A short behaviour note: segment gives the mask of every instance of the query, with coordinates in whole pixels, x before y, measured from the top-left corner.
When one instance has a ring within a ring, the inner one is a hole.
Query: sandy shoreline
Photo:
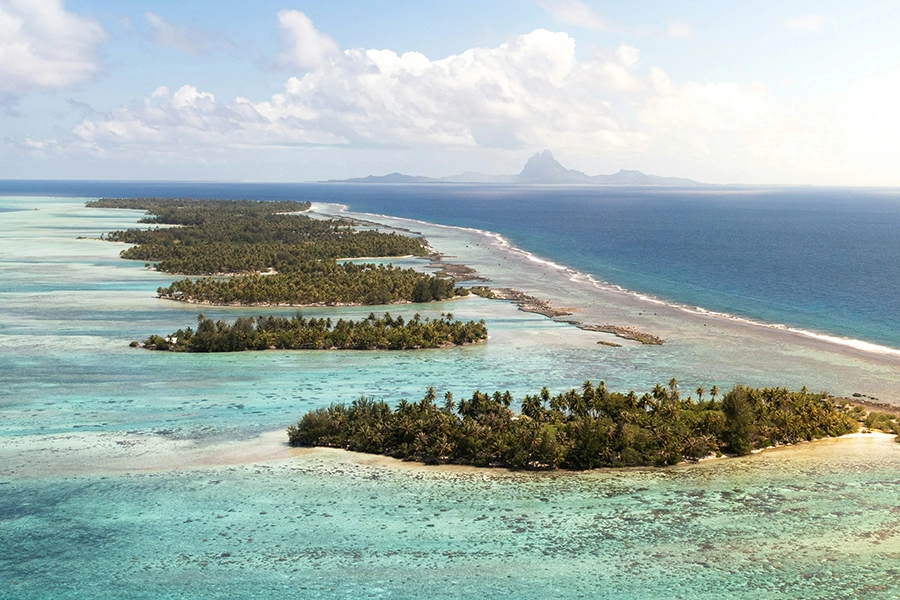
[[[723,461],[744,460],[749,457],[719,457],[665,467],[641,467],[603,468],[586,471],[559,469],[551,471],[514,470],[503,468],[485,468],[452,464],[430,465],[413,461],[405,461],[382,455],[361,453],[334,448],[297,448],[288,445],[285,430],[275,430],[244,440],[207,444],[184,440],[169,440],[162,436],[109,433],[100,434],[86,433],[45,436],[27,436],[19,439],[15,447],[0,448],[0,477],[25,477],[118,475],[212,469],[265,464],[297,464],[320,460],[405,472],[496,477],[547,475],[570,476],[586,473],[612,473],[639,470],[665,472],[673,469],[715,466]],[[881,432],[859,432],[835,438],[826,438],[789,445],[781,445],[753,452],[749,458],[765,454],[801,452],[821,444],[841,444],[848,450],[874,443],[889,449],[897,446],[894,435]]]

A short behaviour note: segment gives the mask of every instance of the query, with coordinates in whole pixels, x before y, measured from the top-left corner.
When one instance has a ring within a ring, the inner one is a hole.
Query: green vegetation
[[[475,295],[489,299],[495,299],[496,297],[493,291],[489,287],[485,286],[472,286],[469,288],[469,292]]]
[[[867,414],[864,423],[865,427],[869,429],[879,430],[888,433],[892,433],[898,436],[898,441],[900,441],[900,422],[898,422],[898,415],[885,412],[874,411]]]
[[[742,455],[758,448],[856,432],[859,423],[826,396],[777,388],[753,389],[737,385],[719,401],[681,399],[674,378],[667,389],[659,385],[643,396],[610,392],[603,382],[595,386],[589,380],[579,389],[552,396],[547,389],[523,399],[519,416],[510,409],[513,400],[509,392],[489,395],[476,391],[470,399],[456,403],[448,391],[441,406],[432,387],[418,403],[401,400],[394,410],[386,402],[362,397],[348,405],[338,404],[308,412],[297,425],[288,427],[289,444],[297,446],[329,446],[434,464],[448,463],[521,469],[579,469],[650,465],[661,466],[723,453]]]
[[[120,253],[123,258],[143,261],[161,271],[191,275],[240,275],[230,278],[186,279],[158,289],[159,297],[179,301],[246,305],[379,304],[441,300],[469,292],[456,286],[453,279],[383,265],[342,263],[336,259],[347,258],[426,255],[423,240],[391,233],[357,230],[345,221],[317,220],[296,213],[309,209],[309,202],[270,202],[145,198],[141,199],[103,199],[87,203],[88,207],[147,210],[151,215],[140,221],[158,226],[145,230],[137,229],[109,232],[106,240],[136,244]]]
[[[862,424],[866,430],[875,430],[896,435],[895,441],[900,443],[900,408],[878,403],[874,404],[861,405],[843,401],[838,405],[842,410]],[[869,410],[874,406],[882,408],[884,410]],[[854,397],[859,397],[859,394],[854,394]]]
[[[456,288],[452,279],[436,277],[413,270],[373,264],[338,263],[334,261],[316,261],[307,263],[295,271],[270,275],[255,275],[234,277],[226,279],[204,278],[197,280],[186,279],[174,282],[169,287],[160,287],[157,291],[160,298],[217,304],[268,305],[274,304],[295,305],[386,304],[406,301],[423,302],[445,299],[468,294],[464,288]]]
[[[199,314],[196,332],[189,328],[178,331],[166,337],[153,335],[142,343],[148,349],[187,352],[226,352],[273,349],[341,349],[372,350],[376,349],[399,350],[470,344],[486,339],[487,331],[484,322],[454,320],[452,314],[442,314],[439,319],[421,319],[417,313],[409,322],[401,317],[393,318],[387,312],[380,318],[371,313],[364,321],[341,320],[334,323],[329,319],[306,319],[299,312],[293,318],[277,317],[239,318],[231,325],[221,321],[215,322]]]

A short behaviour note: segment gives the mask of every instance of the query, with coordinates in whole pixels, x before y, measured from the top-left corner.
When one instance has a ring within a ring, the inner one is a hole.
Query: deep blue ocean
[[[607,282],[669,301],[748,318],[900,348],[900,190],[867,188],[745,187],[673,188],[549,186],[443,185],[282,184],[176,182],[0,181],[0,195],[101,196],[162,196],[305,200],[346,204],[354,211],[394,215],[448,225],[476,228],[500,233],[517,247]]]

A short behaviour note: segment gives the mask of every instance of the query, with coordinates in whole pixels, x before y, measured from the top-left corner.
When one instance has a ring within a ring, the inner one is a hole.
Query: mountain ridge
[[[330,180],[325,183],[389,183],[393,184],[416,183],[495,183],[518,184],[555,184],[620,185],[701,186],[706,184],[685,178],[649,175],[637,170],[621,170],[614,174],[590,176],[580,171],[566,168],[554,158],[550,150],[545,150],[530,157],[520,173],[512,175],[493,175],[469,171],[464,173],[437,178],[407,175],[397,172],[380,176],[372,175],[341,180]]]

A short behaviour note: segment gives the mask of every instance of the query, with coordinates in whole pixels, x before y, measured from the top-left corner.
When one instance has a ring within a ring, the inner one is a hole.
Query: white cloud
[[[599,31],[604,31],[610,29],[609,23],[605,17],[596,13],[585,3],[578,0],[538,0],[538,5],[545,9],[554,19],[563,24],[584,27]]]
[[[640,51],[638,48],[622,43],[616,52],[616,55],[622,65],[629,69],[635,69],[640,63]]]
[[[792,31],[809,33],[822,31],[827,27],[835,24],[835,21],[822,15],[810,14],[793,17],[785,21],[785,27]]]
[[[65,10],[62,0],[0,0],[0,91],[54,90],[71,88],[92,78],[101,68],[96,54],[96,45],[107,38],[106,32],[96,21],[78,16]]]
[[[156,89],[149,97],[113,112],[100,119],[85,119],[73,129],[76,147],[88,148],[97,153],[104,154],[116,148],[145,149],[152,151],[167,146],[173,151],[190,155],[196,148],[225,149],[249,146],[264,147],[268,145],[313,144],[340,144],[342,140],[333,135],[317,131],[314,126],[307,126],[285,114],[275,119],[266,119],[249,100],[240,98],[228,103],[217,102],[213,94],[199,91],[193,86],[184,85],[173,93],[164,86]]]
[[[732,131],[770,128],[777,124],[770,112],[766,87],[759,84],[744,86],[731,83],[687,83],[676,89],[661,71],[655,69],[653,77],[657,95],[648,99],[640,111],[642,121],[656,128],[690,131]]]
[[[160,46],[177,50],[189,54],[198,55],[206,53],[215,46],[229,45],[228,39],[221,35],[214,38],[205,32],[194,29],[174,25],[161,16],[152,12],[145,12],[144,17],[153,30],[153,40]]]
[[[394,147],[431,146],[513,148],[566,144],[599,148],[628,146],[643,139],[641,134],[630,130],[601,96],[612,91],[634,90],[643,85],[630,70],[639,64],[639,50],[623,44],[613,60],[581,65],[575,59],[575,41],[566,34],[537,30],[494,48],[475,48],[435,62],[415,52],[400,55],[388,50],[350,49],[331,59],[327,66],[286,81],[284,91],[261,103],[242,98],[225,103],[188,85],[173,93],[162,87],[149,97],[100,119],[85,120],[73,131],[78,139],[97,148],[118,144],[167,143],[226,146],[315,144]]]
[[[302,12],[295,10],[283,10],[278,13],[279,26],[284,32],[290,47],[279,56],[279,63],[282,67],[310,70],[320,66],[329,58],[336,56],[341,52],[338,45],[330,36],[317,30],[311,20]]]

